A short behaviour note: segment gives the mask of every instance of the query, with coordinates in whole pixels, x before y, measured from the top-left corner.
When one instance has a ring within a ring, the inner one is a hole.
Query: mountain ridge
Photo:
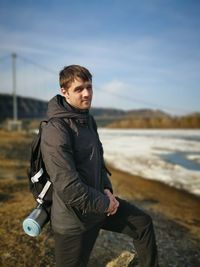
[[[19,119],[39,118],[43,119],[42,118],[46,117],[46,113],[47,107],[48,102],[46,101],[31,97],[29,97],[17,96],[18,115]],[[103,117],[110,117],[115,116],[119,117],[130,116],[152,117],[159,116],[170,116],[169,114],[162,112],[164,111],[147,109],[130,110],[126,111],[121,109],[113,108],[92,107],[91,110],[91,114],[96,117],[100,116]],[[0,94],[0,121],[4,120],[2,119],[12,118],[13,108],[13,100],[12,95],[8,94]]]
[[[113,108],[92,107],[90,112],[95,118],[97,122],[98,126],[104,126],[112,128],[200,128],[200,112],[194,112],[190,114],[183,116],[173,116],[161,110],[157,109],[134,109],[125,111],[121,109]],[[48,102],[46,101],[30,97],[17,96],[18,118],[22,120],[41,120],[46,118],[46,114]],[[4,94],[0,93],[0,121],[1,123],[7,119],[13,119],[13,98],[11,94]]]

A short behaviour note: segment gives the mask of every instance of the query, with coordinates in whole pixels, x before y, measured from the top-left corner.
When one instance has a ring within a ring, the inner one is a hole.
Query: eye
[[[92,86],[90,85],[89,84],[86,88],[88,89],[86,90],[92,90]]]
[[[80,92],[84,89],[83,88],[81,85],[80,87],[76,87],[75,90],[75,92],[79,93]]]

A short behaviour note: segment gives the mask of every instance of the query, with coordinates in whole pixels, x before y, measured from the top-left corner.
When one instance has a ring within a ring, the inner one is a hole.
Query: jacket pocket
[[[92,148],[85,148],[83,149],[75,150],[75,159],[76,163],[80,164],[86,160],[89,160],[87,159],[91,158],[92,154]]]

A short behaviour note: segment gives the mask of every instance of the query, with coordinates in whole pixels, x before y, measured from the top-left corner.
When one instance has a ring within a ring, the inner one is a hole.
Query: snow
[[[187,191],[193,194],[200,196],[200,130],[136,130],[106,129],[99,129],[100,138],[104,148],[104,156],[106,161],[118,169],[150,179],[157,180],[170,185]]]

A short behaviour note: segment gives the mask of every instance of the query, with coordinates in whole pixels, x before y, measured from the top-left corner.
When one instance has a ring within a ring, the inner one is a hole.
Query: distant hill
[[[130,117],[135,118],[139,117],[142,118],[161,118],[170,117],[170,115],[160,110],[144,109],[140,109],[138,110],[131,110],[126,112],[126,117]]]
[[[47,106],[47,102],[40,100],[32,98],[18,96],[17,98],[18,114],[18,118],[21,119],[31,119],[44,118],[46,115]],[[0,94],[0,122],[1,122],[6,119],[11,119],[13,116],[13,99],[11,95],[7,94]]]
[[[17,99],[18,114],[18,118],[23,120],[30,119],[43,119],[46,117],[47,105],[47,101],[44,101],[33,98],[27,97],[18,96]],[[117,118],[121,118],[125,115],[125,111],[116,109],[108,108],[92,108],[91,110],[91,114],[95,116],[96,119],[100,122],[104,124],[108,122],[110,123],[111,122]],[[1,122],[7,119],[12,119],[13,115],[13,100],[12,95],[6,94],[0,94],[0,122]]]
[[[160,110],[144,109],[133,110],[125,111],[120,109],[106,108],[92,108],[91,113],[95,118],[99,126],[106,126],[112,128],[200,128],[200,113],[196,113],[190,114],[186,116],[180,117],[173,117],[166,113]],[[18,109],[18,118],[24,120],[40,120],[46,118],[47,102],[33,98],[19,96],[17,97]],[[0,94],[0,122],[2,122],[13,117],[13,102],[12,95],[6,94]]]
[[[161,116],[157,116],[154,112],[150,115],[152,116],[147,116],[143,117],[138,114],[138,116],[134,115],[120,119],[109,124],[107,127],[112,128],[138,128],[142,129],[145,128],[149,128],[156,129],[154,128],[163,129],[200,129],[200,113],[190,114],[186,116],[177,117],[167,116],[161,113]]]
[[[170,115],[158,110],[143,109],[126,111],[120,109],[108,108],[91,108],[91,114],[97,118],[116,118],[122,118],[127,116],[131,116],[144,118],[149,117],[165,117]],[[36,118],[44,118],[46,115],[47,106],[47,102],[33,98],[27,97],[17,96],[18,110],[18,115],[19,119]],[[12,95],[6,94],[0,94],[0,121],[1,121],[7,118],[12,118],[13,114],[13,100]]]

